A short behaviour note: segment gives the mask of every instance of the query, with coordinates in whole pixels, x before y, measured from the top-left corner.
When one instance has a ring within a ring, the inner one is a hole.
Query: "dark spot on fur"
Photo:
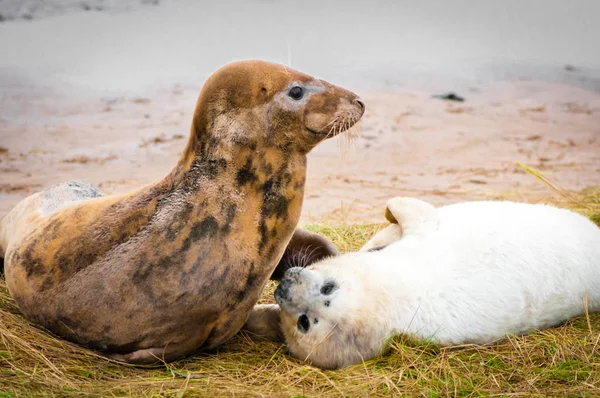
[[[144,282],[150,274],[151,269],[151,265],[144,254],[137,262],[135,267],[135,271],[132,278],[135,286],[145,283]]]
[[[256,286],[255,286],[259,280],[259,275],[255,271],[255,267],[254,263],[250,263],[249,266],[248,276],[244,285],[241,290],[237,293],[237,298],[236,302],[239,303],[245,299],[249,292],[252,292]]]
[[[274,181],[273,179],[269,179],[263,184],[264,200],[261,209],[261,213],[262,217],[269,217],[274,216],[278,218],[286,219],[288,211],[290,200],[281,194],[281,185],[279,181]]]
[[[171,263],[172,265],[172,256],[167,256],[160,258],[160,259],[157,265],[159,268],[164,269],[168,268]]]
[[[269,176],[273,173],[273,169],[272,165],[268,163],[263,168],[263,172],[264,170],[265,175]]]
[[[208,159],[202,167],[203,175],[210,179],[215,179],[217,176],[225,171],[227,167],[227,163],[225,159],[220,159],[216,160],[212,159]]]
[[[213,238],[218,233],[219,227],[218,223],[213,216],[208,216],[199,222],[196,222],[192,227],[189,237],[193,243],[194,242],[206,237]]]
[[[259,230],[260,236],[259,245],[258,250],[259,248],[259,253],[262,253],[262,250],[266,244],[268,239],[268,229],[266,226],[264,218],[259,224]]]
[[[330,301],[325,301],[324,304],[327,308],[328,307],[330,306]]]
[[[189,271],[185,273],[186,276],[189,280],[189,276],[194,275],[196,272],[204,262],[204,256],[199,256],[190,268],[190,270]],[[209,280],[208,275],[206,275],[207,278],[205,279]]]
[[[188,235],[184,241],[180,250],[180,251],[184,252],[188,250],[190,248],[191,242],[190,236]]]
[[[367,250],[367,252],[374,252],[379,251],[387,247],[389,245],[380,245],[382,246],[377,246]]]
[[[166,240],[170,242],[174,241],[181,232],[185,227],[187,225],[187,221],[191,218],[192,212],[194,209],[194,205],[190,203],[186,203],[183,209],[173,223],[167,227],[165,236]]]
[[[55,283],[54,275],[51,273],[45,278],[44,279],[40,288],[41,291],[44,291],[53,287]]]
[[[269,249],[269,250],[266,257],[267,259],[271,259],[274,255],[279,246],[276,245],[272,245]]]
[[[237,171],[236,180],[239,186],[245,185],[252,182],[259,180],[253,169],[252,164],[252,157],[247,157],[246,162],[243,167]]]
[[[21,262],[26,272],[28,277],[31,277],[35,275],[39,275],[43,273],[43,267],[41,263],[41,259],[33,256],[34,248],[34,244],[30,244],[27,248],[23,255],[23,261]],[[13,260],[12,263],[16,264],[17,262]]]
[[[227,208],[226,213],[226,217],[225,222],[222,228],[222,232],[226,234],[227,233],[231,230],[231,224],[232,224],[235,217],[236,216],[237,208],[236,204],[230,204]]]

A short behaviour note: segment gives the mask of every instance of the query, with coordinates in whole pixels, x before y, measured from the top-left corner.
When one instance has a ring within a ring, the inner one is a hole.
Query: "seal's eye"
[[[322,295],[330,295],[333,291],[335,287],[335,284],[331,282],[326,282],[322,287],[320,291]]]
[[[291,98],[295,100],[299,100],[303,98],[304,92],[303,88],[299,86],[294,86],[289,90],[288,94]]]
[[[308,315],[301,315],[298,319],[297,326],[298,330],[303,333],[305,333],[309,330],[310,326],[310,322],[308,317],[306,316]]]

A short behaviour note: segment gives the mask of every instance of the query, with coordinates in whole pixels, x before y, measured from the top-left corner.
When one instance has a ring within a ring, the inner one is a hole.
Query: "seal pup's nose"
[[[281,305],[282,301],[286,301],[288,300],[289,292],[289,285],[291,284],[289,280],[288,280],[283,279],[280,283],[276,289],[274,293],[275,299],[277,303]]]
[[[299,273],[303,270],[301,267],[294,267],[287,270],[284,275],[275,291],[275,295],[276,301],[281,300],[289,300],[289,290],[292,284],[298,282],[298,277]]]

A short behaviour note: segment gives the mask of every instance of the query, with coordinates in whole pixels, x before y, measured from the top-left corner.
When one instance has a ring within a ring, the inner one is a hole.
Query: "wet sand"
[[[380,10],[349,1],[343,10],[337,2],[324,2],[322,13],[311,12],[317,3],[302,7],[292,1],[236,1],[230,4],[162,1],[157,5],[133,6],[125,12],[51,12],[45,17],[0,23],[0,107],[0,217],[25,196],[60,181],[79,179],[90,181],[109,194],[125,192],[157,180],[169,172],[187,139],[192,111],[203,80],[218,66],[236,59],[258,58],[282,62],[358,92],[368,107],[361,125],[361,136],[348,145],[343,136],[322,144],[309,155],[309,170],[302,223],[322,221],[349,222],[381,221],[384,201],[394,195],[416,196],[440,204],[472,199],[505,198],[527,201],[545,200],[552,192],[516,165],[518,161],[539,169],[566,189],[577,190],[600,183],[600,56],[595,49],[600,29],[592,17],[600,4],[583,0],[577,8],[552,0],[543,8],[514,1],[483,7],[462,1],[461,13],[447,3],[428,1],[416,8],[409,2],[383,2]],[[464,103],[443,101],[431,96],[452,90],[467,99]]]

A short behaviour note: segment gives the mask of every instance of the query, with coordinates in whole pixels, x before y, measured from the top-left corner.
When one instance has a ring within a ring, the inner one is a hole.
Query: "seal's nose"
[[[360,99],[358,98],[354,100],[361,108],[361,115],[364,114],[364,113],[366,109],[364,102]]]

